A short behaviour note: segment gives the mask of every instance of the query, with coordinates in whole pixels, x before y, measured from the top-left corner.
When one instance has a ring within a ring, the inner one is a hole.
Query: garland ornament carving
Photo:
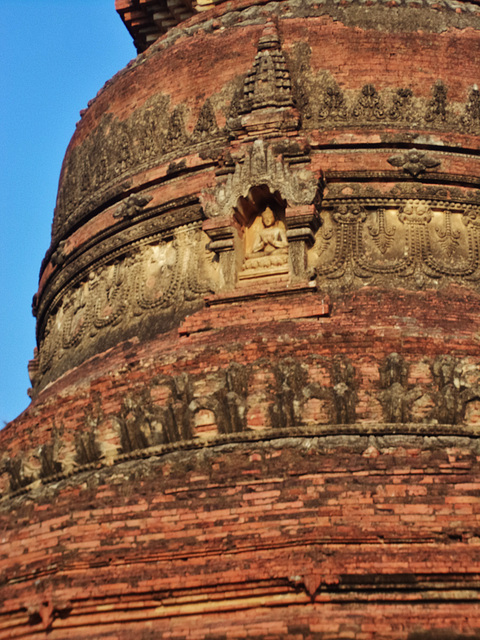
[[[382,254],[385,254],[389,249],[392,244],[396,231],[396,227],[389,227],[386,221],[385,213],[384,209],[379,209],[377,212],[377,228],[369,224],[368,229],[369,233],[373,241]]]
[[[113,329],[128,333],[136,330],[139,321],[148,314],[165,318],[199,303],[205,294],[213,290],[217,276],[215,267],[210,260],[211,252],[204,250],[207,238],[196,223],[175,228],[173,237],[169,234],[163,237],[151,238],[143,245],[120,257],[114,262],[97,266],[84,276],[82,281],[67,288],[57,304],[48,310],[46,324],[41,337],[38,353],[30,367],[34,392],[41,386],[42,380],[52,367],[68,367],[73,349],[79,359],[82,352],[89,353],[99,344],[101,348],[105,348],[105,341]],[[170,327],[166,319],[164,324],[160,323],[167,331]]]
[[[437,280],[446,277],[476,282],[480,281],[480,217],[478,207],[471,205],[455,205],[415,199],[406,200],[403,205],[395,203],[388,207],[383,204],[352,199],[349,203],[337,204],[330,212],[323,211],[324,224],[317,235],[314,252],[317,256],[316,271],[319,277],[330,279],[343,278],[351,282],[354,276],[361,279],[369,279],[383,277],[413,278],[415,284],[421,284],[425,276]]]

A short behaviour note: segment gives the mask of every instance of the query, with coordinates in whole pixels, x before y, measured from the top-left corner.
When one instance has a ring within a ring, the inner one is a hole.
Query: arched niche
[[[246,197],[240,196],[235,207],[235,215],[240,224],[247,225],[251,224],[254,219],[264,211],[266,207],[270,207],[273,211],[275,215],[284,220],[287,203],[278,191],[272,193],[266,184],[256,185],[251,187]]]
[[[316,202],[318,191],[306,187],[290,169],[270,158],[270,164],[278,168],[274,181],[261,172],[257,181],[251,181],[252,167],[256,166],[250,157],[249,170],[239,166],[218,189],[217,198],[211,202],[205,196],[204,209],[211,214],[203,223],[203,229],[210,239],[208,248],[216,254],[220,266],[218,289],[219,293],[242,288],[242,280],[257,284],[266,283],[274,279],[280,287],[284,283],[287,288],[294,284],[299,285],[307,283],[309,276],[307,269],[307,251],[314,243],[315,233],[319,226],[320,220]],[[245,265],[246,256],[254,252],[255,239],[266,225],[261,217],[266,208],[271,208],[277,225],[286,241],[288,260],[277,258],[270,260],[271,264],[256,264],[257,273],[244,273],[254,265]],[[306,202],[301,202],[300,195],[304,195]],[[296,183],[297,191],[292,187],[292,183]],[[313,176],[307,186],[314,181]]]
[[[283,280],[287,283],[289,279],[289,270],[287,230],[285,217],[287,204],[278,191],[272,193],[267,185],[263,184],[251,187],[246,197],[239,197],[235,209],[235,217],[241,230],[242,241],[239,247],[237,283],[239,287],[270,281],[279,283]]]

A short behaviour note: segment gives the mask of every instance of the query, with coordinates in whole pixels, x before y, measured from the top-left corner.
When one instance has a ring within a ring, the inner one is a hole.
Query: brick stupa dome
[[[34,299],[39,349],[30,365],[32,405],[1,432],[2,586],[0,638],[275,639],[395,638],[400,640],[473,639],[480,633],[480,483],[478,472],[480,409],[480,152],[480,6],[452,0],[402,2],[199,1],[117,0],[117,7],[139,50],[139,56],[105,85],[82,115],[63,162],[52,234]]]

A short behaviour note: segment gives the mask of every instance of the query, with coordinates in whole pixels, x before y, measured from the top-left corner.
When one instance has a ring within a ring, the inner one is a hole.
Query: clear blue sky
[[[0,55],[2,74],[2,88],[0,100],[0,415],[0,427],[23,411],[29,405],[27,363],[32,357],[35,344],[35,323],[31,313],[31,299],[37,288],[40,263],[50,242],[50,232],[59,174],[64,153],[75,128],[80,112],[109,78],[136,56],[131,37],[114,9],[114,0],[1,0]]]

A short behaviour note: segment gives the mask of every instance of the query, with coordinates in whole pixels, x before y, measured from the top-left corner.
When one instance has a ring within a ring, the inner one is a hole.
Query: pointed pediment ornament
[[[256,109],[268,107],[284,107],[293,106],[293,99],[290,76],[282,50],[278,33],[273,23],[268,23],[265,27],[258,43],[258,49],[253,66],[247,74],[244,84],[244,95],[240,105],[240,113],[246,113]]]
[[[291,164],[288,157],[275,154],[273,146],[266,143],[261,139],[257,139],[246,149],[241,157],[235,158],[231,172],[220,177],[214,190],[205,190],[202,195],[202,203],[207,217],[211,218],[231,215],[240,197],[247,197],[252,186],[265,184],[272,193],[278,192],[291,206],[300,205],[309,205],[313,203],[318,193],[318,180],[308,166],[309,160],[308,154],[296,155]]]
[[[235,135],[257,135],[273,129],[292,130],[298,127],[300,120],[299,114],[294,105],[291,78],[281,46],[280,38],[276,26],[270,21],[265,26],[259,40],[257,52],[252,67],[248,72],[244,81],[243,93],[233,99],[228,126]]]

